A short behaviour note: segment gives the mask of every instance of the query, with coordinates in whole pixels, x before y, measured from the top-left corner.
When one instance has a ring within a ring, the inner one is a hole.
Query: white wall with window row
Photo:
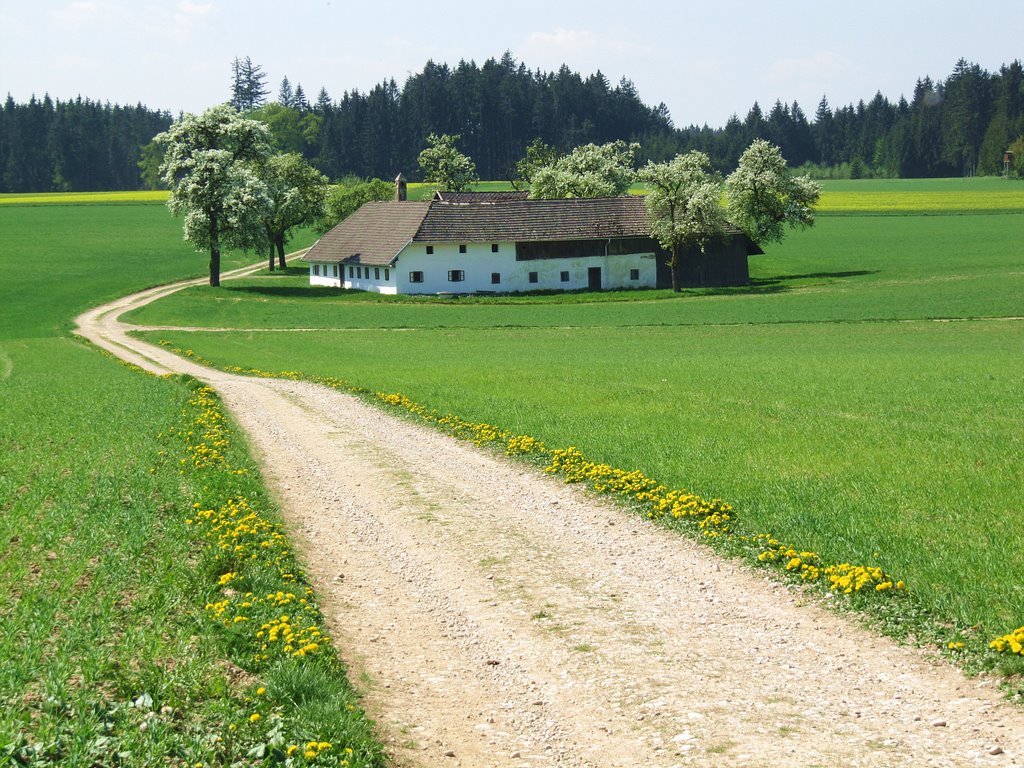
[[[657,274],[654,252],[616,255],[524,260],[516,261],[515,242],[496,243],[447,243],[435,244],[409,243],[399,254],[392,267],[311,263],[310,268],[310,285],[332,286],[390,294],[413,294],[507,292],[551,289],[574,290],[590,288],[590,270],[595,267],[601,270],[601,289],[655,287]]]

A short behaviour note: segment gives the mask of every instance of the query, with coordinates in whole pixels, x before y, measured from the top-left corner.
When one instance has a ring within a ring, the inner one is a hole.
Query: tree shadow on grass
[[[684,288],[683,292],[703,296],[742,295],[766,295],[787,292],[793,289],[789,286],[785,285],[776,280],[751,280],[749,284],[740,286],[730,286],[695,288]]]
[[[249,277],[258,279],[263,278],[269,278],[295,276],[305,276],[309,275],[309,268],[305,265],[299,265],[289,264],[283,269],[278,267],[271,271],[265,266],[257,272],[252,273]]]
[[[751,284],[776,284],[781,282],[785,282],[805,279],[828,278],[845,278],[877,274],[880,270],[854,270],[850,271],[822,272],[791,275],[781,275],[770,278],[758,279],[751,280]]]
[[[294,286],[252,285],[225,285],[225,290],[233,293],[252,294],[286,298],[338,297],[345,294],[342,290],[336,287],[322,286]]]
[[[752,278],[749,287],[755,289],[750,292],[774,292],[766,289],[773,288],[777,291],[793,289],[788,283],[800,280],[827,279],[838,279],[877,274],[879,270],[853,270],[849,271],[823,272],[801,274],[783,275],[761,278]]]

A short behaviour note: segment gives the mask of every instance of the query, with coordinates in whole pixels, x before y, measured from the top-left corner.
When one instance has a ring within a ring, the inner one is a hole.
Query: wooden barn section
[[[680,252],[677,272],[680,287],[719,287],[749,285],[748,256],[764,254],[761,248],[742,232],[736,230],[727,234],[726,239],[711,242],[703,251],[694,247]],[[671,254],[659,247],[657,254],[658,265],[657,288],[672,288],[671,271],[668,265]]]

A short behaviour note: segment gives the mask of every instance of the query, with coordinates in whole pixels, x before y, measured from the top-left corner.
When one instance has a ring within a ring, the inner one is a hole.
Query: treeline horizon
[[[744,149],[757,138],[779,145],[789,165],[818,178],[857,177],[918,178],[1001,174],[1004,152],[1013,143],[1020,160],[1024,152],[1024,70],[1019,59],[993,73],[961,58],[946,79],[918,78],[909,100],[902,95],[895,103],[878,92],[870,100],[833,108],[824,95],[810,118],[800,104],[778,101],[765,111],[756,101],[742,118],[734,114],[723,127],[695,126],[676,128],[665,105],[646,106],[628,78],[613,86],[599,70],[585,77],[564,65],[554,72],[531,70],[506,52],[500,59],[489,58],[482,66],[462,60],[454,67],[429,61],[400,87],[392,77],[363,93],[354,89],[333,100],[323,87],[313,103],[284,77],[275,100],[252,103],[251,115],[268,123],[282,151],[297,151],[328,177],[392,178],[400,172],[413,181],[419,178],[417,159],[429,133],[459,135],[459,149],[474,160],[481,179],[510,180],[530,143],[539,138],[563,154],[582,144],[622,140],[640,143],[637,162],[662,161],[694,149],[707,153],[717,171],[731,172]],[[9,94],[0,115],[0,192],[136,190],[152,184],[155,156],[151,138],[171,126],[171,112],[83,99],[54,100],[48,95],[17,105]],[[256,68],[263,91],[269,92],[262,71]],[[231,84],[226,82],[226,102],[232,101]]]

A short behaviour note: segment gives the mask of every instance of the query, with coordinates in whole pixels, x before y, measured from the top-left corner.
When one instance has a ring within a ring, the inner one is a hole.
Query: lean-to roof
[[[387,264],[414,238],[430,207],[430,202],[389,201],[385,202],[370,202],[365,204],[327,233],[302,257],[305,261],[383,265]]]

